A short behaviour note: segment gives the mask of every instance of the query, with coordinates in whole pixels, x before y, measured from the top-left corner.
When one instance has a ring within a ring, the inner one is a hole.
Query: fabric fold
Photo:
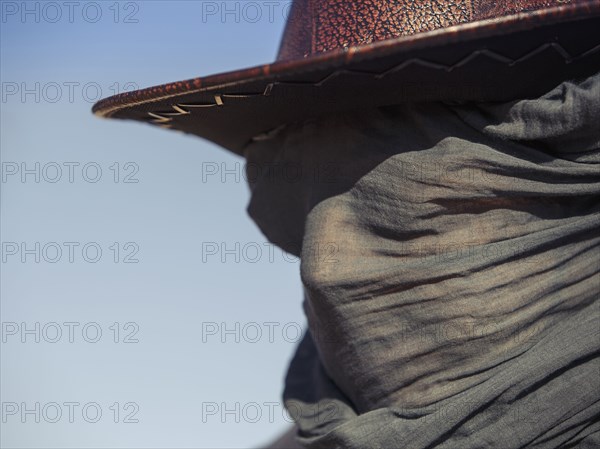
[[[266,141],[252,143],[246,150],[248,166],[255,169],[249,213],[270,241],[300,257],[309,331],[298,348],[287,375],[284,401],[299,428],[298,441],[308,448],[549,448],[600,445],[600,252],[600,74],[584,79],[565,82],[541,97],[499,104],[460,104],[429,103],[386,106],[292,124]]]

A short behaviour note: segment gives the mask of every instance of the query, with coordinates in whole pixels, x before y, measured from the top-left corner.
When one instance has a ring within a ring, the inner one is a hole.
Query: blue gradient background
[[[41,242],[96,242],[105,250],[99,263],[88,263],[76,252],[73,264],[64,255],[56,264],[8,255],[1,265],[1,321],[43,325],[50,322],[98,322],[104,334],[98,344],[84,342],[78,327],[72,344],[65,335],[56,343],[35,343],[30,335],[25,343],[8,334],[1,346],[1,401],[43,405],[50,402],[99,402],[104,416],[96,424],[84,421],[78,407],[73,424],[64,415],[58,423],[35,422],[33,417],[6,416],[1,425],[0,446],[15,448],[107,448],[116,447],[175,448],[260,447],[289,426],[280,404],[285,370],[296,345],[293,328],[284,339],[281,329],[288,322],[304,326],[298,262],[285,257],[276,248],[270,258],[265,239],[244,212],[250,195],[243,176],[201,180],[202,162],[222,164],[241,173],[244,161],[201,139],[131,122],[100,120],[89,111],[97,95],[91,88],[86,99],[81,88],[86,82],[101,85],[103,98],[112,94],[111,86],[133,82],[139,88],[273,61],[290,2],[250,2],[260,6],[261,18],[255,20],[257,10],[243,9],[248,2],[160,1],[119,2],[120,20],[114,21],[115,1],[97,2],[103,15],[95,24],[84,18],[81,11],[88,2],[76,2],[72,24],[64,2],[57,2],[64,16],[54,24],[47,21],[55,12],[43,2],[26,2],[27,9],[40,8],[39,24],[34,15],[2,15],[0,73],[4,95],[13,83],[32,89],[40,82],[40,96],[3,95],[1,106],[1,162],[34,163],[95,162],[104,170],[99,182],[86,182],[77,168],[73,184],[64,177],[55,183],[11,176],[1,183],[1,242]],[[278,322],[272,343],[265,334],[258,342],[211,337],[202,342],[202,322],[235,324]],[[202,262],[202,242],[257,244],[266,249],[256,262],[228,255],[224,264],[217,255]],[[263,405],[257,422],[230,414],[202,417],[202,402],[236,404],[275,402],[273,420]],[[114,263],[108,248],[114,242],[139,244],[138,264]],[[134,321],[139,327],[136,344],[113,343],[109,325]],[[114,423],[110,404],[137,402],[139,423]],[[135,162],[139,183],[114,183],[108,166]],[[201,18],[207,3],[238,12]],[[62,96],[56,102],[49,83],[63,85]],[[65,83],[80,83],[70,101]],[[125,14],[134,10],[137,23],[122,23]]]

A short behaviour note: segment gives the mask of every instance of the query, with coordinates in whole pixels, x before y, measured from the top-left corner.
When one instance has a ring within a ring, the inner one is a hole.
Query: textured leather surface
[[[277,60],[297,59],[333,50],[368,44],[401,36],[406,36],[474,21],[504,16],[512,14],[572,3],[574,0],[514,0],[510,1],[472,0],[368,0],[359,1],[338,0],[295,0],[282,40]]]
[[[577,0],[512,0],[508,1],[500,0],[472,0],[472,20],[480,20],[504,16],[515,13],[531,11],[548,7],[564,5],[572,3],[577,3]]]

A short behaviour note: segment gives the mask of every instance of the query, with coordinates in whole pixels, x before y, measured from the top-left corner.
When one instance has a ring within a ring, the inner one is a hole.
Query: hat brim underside
[[[498,19],[469,23],[448,28],[307,57],[301,60],[286,61],[153,87],[106,98],[94,105],[93,112],[102,117],[137,120],[202,137],[238,154],[243,154],[244,147],[252,140],[265,138],[285,124],[340,111],[418,101],[504,101],[541,95],[564,80],[588,76],[600,70],[600,2],[595,1],[524,13]]]

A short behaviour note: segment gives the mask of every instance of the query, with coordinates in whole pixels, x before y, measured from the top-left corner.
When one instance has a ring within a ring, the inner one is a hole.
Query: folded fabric
[[[290,365],[283,399],[299,428],[298,441],[308,448],[439,448],[600,447],[600,250],[600,74],[586,79],[566,82],[539,98],[494,104],[456,104],[434,103],[395,105],[312,119],[284,127],[268,139],[250,144],[245,152],[252,196],[248,212],[270,241],[301,258],[301,275],[305,290],[304,306],[309,328]]]

